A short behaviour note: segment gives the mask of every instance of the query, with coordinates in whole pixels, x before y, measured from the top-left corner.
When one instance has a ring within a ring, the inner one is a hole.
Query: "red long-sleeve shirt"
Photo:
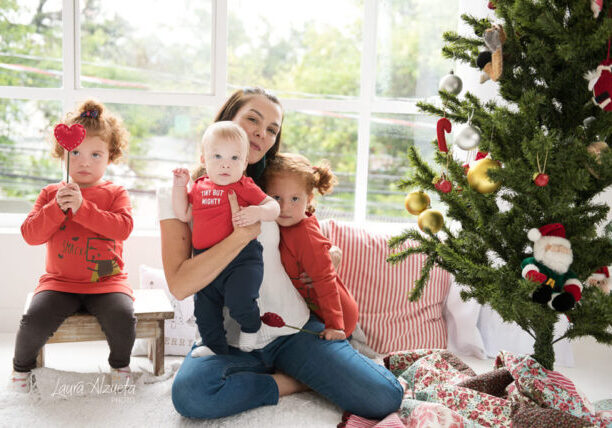
[[[309,307],[325,322],[325,327],[344,331],[347,337],[351,335],[356,325],[358,317],[358,309],[356,301],[340,279],[332,263],[329,250],[332,245],[328,239],[322,234],[316,217],[309,216],[297,224],[289,227],[280,227],[281,238],[280,243],[281,260],[286,271],[296,288],[304,298]],[[299,278],[304,271],[313,279],[311,284],[303,284]]]
[[[22,236],[29,245],[47,244],[46,273],[41,277],[35,293],[45,290],[92,294],[116,292],[122,292],[133,298],[132,290],[127,281],[127,274],[123,271],[124,263],[122,259],[123,242],[131,233],[133,226],[131,214],[131,205],[127,191],[123,187],[107,182],[99,185],[81,189],[83,201],[75,216],[70,210],[67,215],[60,209],[55,199],[60,184],[52,184],[42,189],[32,210],[28,215],[21,227]]]

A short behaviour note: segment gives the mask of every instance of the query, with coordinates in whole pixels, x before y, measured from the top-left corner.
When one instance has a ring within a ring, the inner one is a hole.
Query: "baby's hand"
[[[332,329],[328,329],[326,328],[321,332],[320,337],[321,337],[327,340],[342,340],[346,339],[346,335],[344,331],[340,330]]]
[[[243,208],[237,213],[233,215],[233,223],[239,227],[243,227],[248,226],[257,222],[261,220],[261,211],[260,207],[256,206],[249,206]]]
[[[190,178],[189,171],[187,168],[177,168],[173,170],[174,179],[173,180],[173,186],[182,187],[186,186],[189,182]]]

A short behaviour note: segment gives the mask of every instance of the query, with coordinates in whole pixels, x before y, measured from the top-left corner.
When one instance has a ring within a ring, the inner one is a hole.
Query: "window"
[[[116,0],[27,0],[2,2],[0,52],[0,215],[12,211],[27,212],[43,185],[63,179],[60,162],[50,156],[49,135],[54,124],[80,100],[93,96],[121,115],[131,134],[130,151],[124,162],[108,169],[109,178],[129,189],[135,209],[136,227],[155,228],[155,188],[171,181],[171,169],[180,165],[192,167],[197,163],[199,138],[227,96],[238,87],[259,85],[273,90],[281,99],[285,112],[282,150],[302,153],[316,163],[326,158],[340,181],[333,194],[318,198],[318,216],[361,221],[405,222],[416,221],[403,210],[403,194],[394,185],[408,170],[406,149],[414,144],[427,154],[434,150],[430,142],[435,139],[435,119],[418,112],[416,101],[436,94],[439,79],[454,65],[441,57],[442,31],[457,29],[458,1],[434,0],[314,0],[307,2],[279,0],[209,0],[191,1],[135,0],[127,2]]]

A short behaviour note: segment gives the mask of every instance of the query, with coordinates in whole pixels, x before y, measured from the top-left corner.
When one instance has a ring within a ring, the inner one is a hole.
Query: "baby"
[[[238,226],[245,226],[261,221],[275,221],[280,211],[278,203],[266,194],[248,177],[244,176],[248,161],[247,157],[249,146],[247,135],[239,125],[227,120],[210,125],[203,135],[201,162],[206,170],[206,174],[198,178],[188,193],[189,171],[184,168],[174,169],[173,204],[175,215],[183,222],[193,221],[192,243],[195,254],[199,254],[226,238],[233,230],[232,217],[228,197],[228,191],[236,194],[241,210],[233,219]],[[229,350],[223,325],[222,307],[227,305],[231,317],[241,326],[240,349],[248,353],[256,347],[257,332],[261,325],[259,308],[256,300],[263,277],[262,245],[253,239],[217,277],[213,282],[198,292],[194,297],[199,303],[195,305],[198,328],[204,344],[217,354],[227,354]]]

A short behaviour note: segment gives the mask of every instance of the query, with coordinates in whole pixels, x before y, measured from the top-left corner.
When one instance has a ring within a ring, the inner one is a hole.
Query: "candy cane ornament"
[[[437,132],[437,136],[438,146],[440,151],[446,153],[448,152],[448,148],[446,143],[445,132],[450,133],[452,129],[452,125],[450,121],[445,116],[437,121],[437,127],[436,125]]]

